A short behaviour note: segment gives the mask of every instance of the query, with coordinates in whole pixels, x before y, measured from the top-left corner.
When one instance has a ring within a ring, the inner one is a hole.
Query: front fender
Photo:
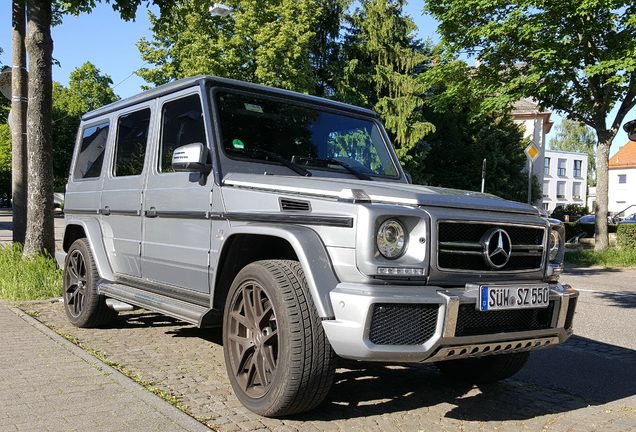
[[[318,315],[322,318],[333,318],[334,314],[329,295],[339,282],[332,267],[326,248],[317,233],[309,228],[296,225],[286,225],[282,226],[274,224],[257,225],[247,224],[231,227],[227,237],[228,239],[237,234],[265,235],[284,239],[291,245],[305,273],[307,284],[317,310]]]

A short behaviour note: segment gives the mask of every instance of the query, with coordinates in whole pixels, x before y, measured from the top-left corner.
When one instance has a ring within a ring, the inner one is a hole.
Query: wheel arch
[[[63,240],[63,251],[67,253],[71,245],[79,238],[86,238],[88,242],[92,254],[95,259],[95,264],[100,278],[108,280],[113,280],[113,275],[101,237],[101,229],[98,221],[94,220],[73,219],[66,222]]]
[[[217,310],[223,310],[228,291],[235,277],[242,268],[253,262],[266,259],[290,259],[299,261],[304,271],[310,293],[314,301],[318,314],[322,318],[332,318],[334,314],[330,301],[329,293],[338,283],[326,249],[317,233],[310,229],[302,226],[254,225],[233,226],[225,241],[220,253],[214,278],[213,301],[213,308]]]

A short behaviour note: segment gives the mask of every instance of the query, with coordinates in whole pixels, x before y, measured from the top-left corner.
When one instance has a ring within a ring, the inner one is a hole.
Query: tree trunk
[[[27,228],[24,255],[31,255],[46,251],[53,256],[55,249],[53,222],[53,180],[51,127],[52,105],[52,41],[50,32],[52,8],[51,0],[27,0],[27,31],[26,44],[29,70],[28,91],[29,97],[27,115],[28,191]]]
[[[595,234],[595,250],[604,250],[609,246],[608,227],[607,219],[608,211],[608,182],[609,178],[608,173],[609,153],[614,133],[612,134],[606,130],[596,130],[598,140],[597,155],[597,193],[596,191],[597,199]]]
[[[25,40],[26,20],[24,0],[13,0],[12,7],[12,94],[11,117],[12,147],[12,201],[13,223],[13,242],[24,243],[26,232],[27,206],[27,149],[26,122],[27,100],[27,86]]]

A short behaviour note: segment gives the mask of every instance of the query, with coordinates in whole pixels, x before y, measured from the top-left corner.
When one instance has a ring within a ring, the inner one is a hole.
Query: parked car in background
[[[576,222],[583,224],[595,224],[595,216],[594,214],[591,214],[580,217]],[[608,224],[613,224],[615,223],[612,217],[608,216],[607,219]]]
[[[634,213],[624,218],[617,223],[619,224],[636,224],[636,213]]]

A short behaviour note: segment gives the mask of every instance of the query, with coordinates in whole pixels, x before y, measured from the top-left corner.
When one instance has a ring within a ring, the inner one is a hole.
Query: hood
[[[412,206],[438,207],[483,210],[539,215],[538,210],[530,205],[506,200],[491,194],[453,189],[409,184],[396,182],[372,181],[338,178],[260,175],[253,174],[230,173],[222,180],[225,186],[254,189],[282,193],[287,193],[317,197],[340,198],[351,198],[351,189],[362,190],[375,203],[383,203]]]

